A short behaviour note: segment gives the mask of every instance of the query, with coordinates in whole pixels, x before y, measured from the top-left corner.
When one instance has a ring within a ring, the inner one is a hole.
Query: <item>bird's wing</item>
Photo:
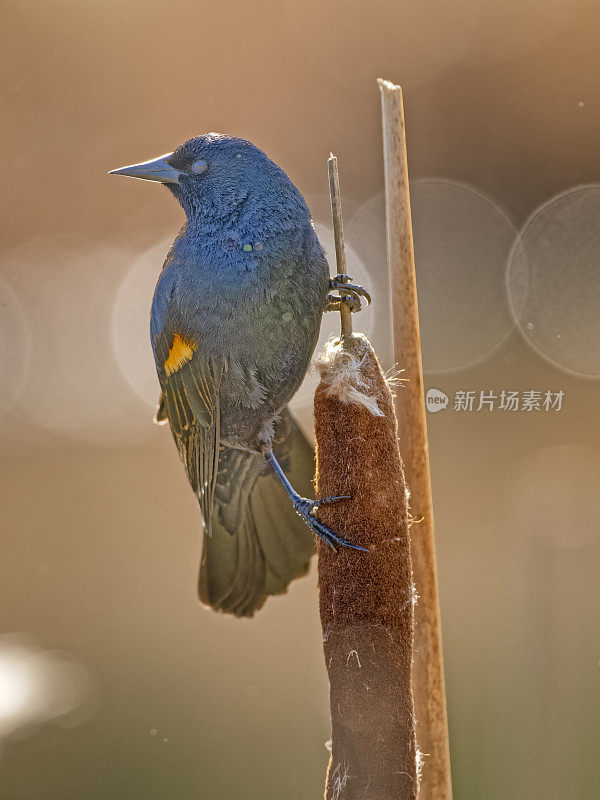
[[[250,616],[261,607],[269,595],[283,593],[293,579],[306,573],[314,547],[314,538],[305,523],[296,515],[286,494],[276,477],[268,471],[263,456],[231,447],[220,441],[219,393],[223,366],[206,358],[200,343],[182,329],[176,301],[177,277],[175,270],[165,268],[158,282],[152,309],[151,327],[155,359],[162,392],[157,419],[167,418],[191,484],[199,501],[205,525],[205,530],[199,588],[201,601],[216,609],[239,616]],[[275,430],[274,452],[295,486],[302,494],[311,495],[315,454],[287,410]]]
[[[268,470],[261,456],[227,447],[223,444],[215,492],[211,535],[205,535],[199,582],[199,594],[202,602],[218,610],[238,616],[250,616],[263,605],[268,596],[284,593],[291,581],[307,572],[314,547],[314,538],[306,525],[296,513],[277,478]],[[303,495],[311,495],[314,470],[314,452],[287,409],[275,429],[274,450],[292,483]]]
[[[154,339],[154,351],[162,391],[161,406],[169,421],[172,433],[192,487],[199,501],[206,529],[210,530],[212,505],[219,460],[219,386],[222,370],[214,361],[205,358],[198,350],[197,343],[190,337],[164,327]]]

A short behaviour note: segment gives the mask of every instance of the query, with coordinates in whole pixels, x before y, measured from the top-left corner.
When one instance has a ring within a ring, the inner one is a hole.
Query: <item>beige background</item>
[[[201,610],[194,598],[201,522],[168,433],[150,424],[156,386],[147,334],[148,301],[165,252],[183,217],[168,194],[154,185],[105,176],[109,169],[166,152],[193,134],[216,130],[249,137],[281,164],[304,192],[327,241],[326,158],[331,148],[339,155],[346,227],[354,272],[375,287],[376,313],[361,320],[390,366],[381,195],[383,184],[377,75],[402,83],[405,96],[427,385],[449,395],[449,407],[429,418],[455,793],[457,800],[591,800],[599,795],[599,567],[600,428],[598,424],[600,195],[598,10],[594,3],[471,0],[271,3],[114,0],[9,0],[2,9],[3,233],[0,287],[0,428],[2,436],[2,545],[0,679],[0,796],[9,800],[216,800],[320,797],[322,790],[328,733],[327,685],[321,650],[314,571],[249,623]],[[561,412],[453,411],[455,390],[565,391]]]

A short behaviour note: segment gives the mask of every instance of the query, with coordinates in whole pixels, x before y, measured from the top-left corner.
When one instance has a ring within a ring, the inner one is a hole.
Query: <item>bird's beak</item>
[[[112,170],[109,174],[123,175],[145,180],[157,181],[165,184],[172,183],[178,183],[180,172],[169,164],[167,160],[173,153],[168,153],[156,159]]]

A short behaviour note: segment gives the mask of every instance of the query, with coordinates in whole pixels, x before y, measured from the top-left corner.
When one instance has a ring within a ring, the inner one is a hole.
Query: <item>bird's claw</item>
[[[361,310],[362,306],[359,300],[357,300],[349,296],[342,298],[332,294],[328,294],[326,298],[325,312],[338,311],[340,310],[342,303],[348,305],[352,313],[354,313]]]
[[[341,273],[329,280],[329,289],[340,293],[340,297],[333,294],[327,294],[325,311],[339,311],[342,301],[350,307],[351,312],[356,312],[361,310],[362,306],[361,298],[365,298],[367,305],[371,305],[371,297],[368,291],[363,287],[357,284],[353,284],[350,276]]]
[[[313,508],[318,508],[324,505],[330,504],[344,500],[353,499],[348,495],[344,496],[332,496],[324,498],[317,500],[310,500],[308,501],[313,504]]]
[[[361,547],[338,535],[328,526],[320,521],[314,514],[315,510],[324,505],[347,499],[351,499],[350,496],[336,496],[324,498],[320,500],[315,500],[301,497],[298,495],[292,498],[292,502],[295,509],[299,515],[314,532],[334,550],[337,551],[339,546],[343,546],[362,551],[367,552],[366,548]]]

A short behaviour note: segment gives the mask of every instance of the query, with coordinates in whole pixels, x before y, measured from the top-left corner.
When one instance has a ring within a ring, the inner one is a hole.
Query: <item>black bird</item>
[[[201,602],[239,616],[251,616],[271,594],[283,593],[292,579],[306,573],[315,542],[306,525],[333,546],[354,546],[318,520],[313,512],[320,504],[346,498],[331,498],[318,502],[302,496],[311,492],[313,453],[286,407],[304,378],[316,343],[330,285],[327,261],[316,234],[306,202],[288,176],[256,146],[243,139],[212,133],[191,139],[171,153],[154,160],[118,169],[113,173],[162,182],[181,204],[187,219],[168,254],[156,287],[151,312],[151,339],[162,393],[156,419],[168,420],[190,482],[201,506],[205,533],[199,585]]]

